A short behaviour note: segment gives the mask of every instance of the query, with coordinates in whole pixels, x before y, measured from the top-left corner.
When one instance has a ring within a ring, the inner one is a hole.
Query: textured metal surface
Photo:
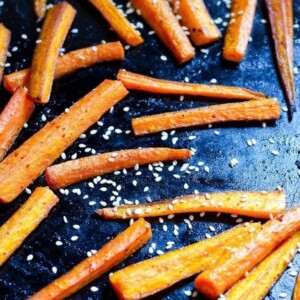
[[[141,175],[136,177],[134,170],[129,170],[127,175],[107,175],[102,178],[114,181],[123,187],[119,193],[122,199],[146,201],[146,196],[156,200],[193,192],[195,188],[202,192],[230,190],[267,190],[282,186],[287,193],[289,208],[299,204],[300,185],[298,172],[300,167],[300,112],[296,113],[292,122],[288,122],[287,113],[283,112],[280,120],[263,128],[261,123],[237,124],[179,130],[174,135],[163,141],[160,134],[136,138],[131,134],[124,134],[130,127],[130,119],[137,116],[206,105],[205,101],[186,96],[184,101],[179,101],[179,97],[172,97],[133,92],[128,97],[102,118],[103,126],[94,125],[87,133],[87,137],[77,140],[66,152],[68,160],[76,152],[79,158],[88,154],[78,144],[83,143],[100,153],[112,150],[150,146],[173,146],[171,137],[178,137],[177,147],[192,147],[197,150],[196,155],[188,162],[195,167],[200,160],[211,169],[208,174],[201,166],[197,172],[191,169],[191,175],[180,171],[180,162],[171,173],[167,168],[173,163],[165,163],[161,174],[162,180],[157,183],[147,166],[140,167]],[[45,124],[42,115],[49,121],[106,78],[114,78],[120,67],[160,78],[183,80],[188,77],[191,82],[209,83],[214,77],[219,84],[241,86],[264,92],[273,97],[277,97],[281,104],[286,107],[275,64],[269,25],[260,21],[267,18],[263,3],[259,2],[252,37],[245,60],[239,65],[228,64],[220,58],[222,41],[207,47],[208,55],[197,49],[196,58],[188,64],[178,67],[169,52],[154,35],[148,35],[149,27],[145,25],[141,31],[146,41],[140,47],[128,49],[125,62],[104,64],[80,71],[56,81],[54,85],[50,103],[45,106],[39,106],[29,122],[29,127],[23,130],[14,147],[15,148]],[[86,182],[69,187],[69,195],[58,194],[60,201],[49,216],[0,270],[0,299],[24,299],[70,269],[84,258],[91,249],[98,249],[127,226],[129,222],[103,221],[93,213],[100,206],[99,201],[110,203],[111,192],[116,190],[112,185],[102,184],[108,188],[107,192],[100,192],[100,183],[91,189]],[[205,238],[205,234],[215,235],[236,224],[236,219],[224,215],[206,214],[204,218],[195,213],[191,230],[184,221],[188,215],[178,216],[170,220],[164,218],[169,231],[164,232],[158,218],[150,219],[153,230],[152,242],[157,244],[156,250],[165,250],[167,241],[174,241],[175,249]],[[13,32],[11,48],[17,45],[18,49],[8,61],[11,65],[5,73],[29,66],[38,34],[36,28],[41,25],[36,23],[30,2],[25,0],[7,1],[0,8],[0,20]],[[67,51],[105,41],[119,40],[100,15],[84,0],[70,1],[78,11],[73,27],[78,29],[79,33],[70,33],[64,45]],[[69,299],[116,299],[108,281],[108,275],[104,275]],[[278,294],[285,293],[290,300],[295,279],[289,273],[300,269],[299,255],[265,299],[281,299]],[[182,291],[193,290],[193,277],[153,297],[153,299],[187,299]],[[228,11],[223,1],[205,1],[214,19],[221,17],[225,22]],[[0,208],[0,223],[4,222],[29,196],[24,192],[14,203]],[[150,243],[112,271],[155,255],[148,252]],[[295,27],[295,65],[300,63],[300,31]],[[109,126],[121,129],[123,134],[112,133],[108,141],[102,137]],[[300,23],[300,0],[294,0],[295,23]],[[8,101],[9,95],[1,89],[1,108]],[[130,14],[129,19],[134,23],[143,21],[136,14]],[[239,163],[234,169],[228,164],[232,158],[237,158]],[[174,225],[179,225],[179,236],[173,236]],[[251,139],[256,139],[256,145],[250,146],[246,143]],[[295,79],[297,91],[299,95],[299,75]],[[45,183],[42,177],[32,187]],[[90,286],[97,286],[100,291],[92,292]],[[75,235],[79,237],[74,243],[69,239]],[[209,225],[216,227],[216,232],[210,232]],[[91,129],[97,129],[97,134],[89,135]],[[173,177],[174,173],[181,174],[180,180]],[[279,151],[278,157],[272,154],[273,149]],[[28,254],[33,254],[33,260],[27,261]],[[64,243],[61,247],[54,243],[59,240]],[[134,179],[138,182],[136,188],[131,184]],[[161,61],[161,55],[165,55],[168,61]],[[197,136],[193,141],[187,138],[192,135]],[[73,229],[74,224],[80,225],[80,229]],[[150,188],[148,192],[143,192],[146,185]],[[183,183],[188,183],[189,187],[186,191]],[[89,201],[96,201],[96,205],[89,205]],[[130,107],[129,112],[124,112],[124,107]],[[29,38],[23,39],[21,34],[26,34]],[[79,187],[81,195],[74,193]],[[53,267],[57,267],[57,273],[53,274]],[[224,34],[225,26],[219,25]],[[197,295],[196,299],[204,299]],[[69,222],[64,221],[64,215]]]

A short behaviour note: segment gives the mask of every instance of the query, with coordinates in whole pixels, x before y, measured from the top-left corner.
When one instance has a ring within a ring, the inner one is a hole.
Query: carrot
[[[94,46],[79,49],[58,57],[56,67],[55,66],[54,78],[56,79],[76,71],[82,68],[86,68],[98,63],[124,59],[124,48],[120,42],[109,42],[111,43],[101,44]],[[12,93],[20,86],[28,86],[30,77],[30,69],[24,69],[4,76],[4,80],[3,81],[5,89]]]
[[[281,191],[271,191],[266,193],[256,192],[230,191],[232,192],[215,193],[199,195],[187,195],[168,200],[136,205],[124,205],[113,208],[104,208],[97,211],[98,214],[106,219],[123,219],[145,217],[154,217],[182,213],[209,212],[217,212],[243,215],[258,218],[269,218],[275,216],[282,216],[285,210],[286,201],[284,193]]]
[[[34,110],[35,106],[34,104],[27,95],[27,89],[22,87],[17,89],[0,115],[0,162],[4,158],[8,150],[10,149],[24,125],[30,117]]]
[[[0,201],[4,203],[11,202],[49,166],[57,159],[64,150],[68,147],[86,130],[93,124],[107,111],[121,100],[128,93],[120,81],[116,81],[106,80],[73,105],[68,112],[62,114],[47,124],[8,156],[0,163]]]
[[[144,42],[144,41],[140,34],[124,16],[114,4],[109,0],[88,0],[102,15],[114,30],[124,42],[132,46],[137,46]]]
[[[135,135],[143,135],[162,131],[172,129],[185,127],[205,125],[207,124],[236,121],[251,121],[274,120],[279,119],[280,115],[280,106],[276,99],[260,99],[246,102],[225,104],[186,110],[171,112],[160,114],[136,118],[132,120],[132,125]]]
[[[230,20],[225,37],[223,52],[223,58],[227,60],[239,63],[244,57],[247,49],[248,43],[253,25],[256,7],[257,5],[257,0],[232,0],[231,9],[231,16]]]
[[[255,92],[248,89],[241,88],[237,87],[214,85],[197,84],[165,80],[154,78],[139,74],[130,72],[125,70],[119,70],[117,77],[121,80],[125,87],[129,89],[149,92],[163,94],[188,95],[195,96],[200,96],[218,98],[226,99],[243,100],[251,100],[257,98],[262,98],[266,97],[264,93]]]
[[[195,56],[195,51],[189,40],[181,27],[173,13],[171,8],[166,0],[130,0],[134,7],[140,11],[141,15],[145,20],[153,29],[161,40],[173,53],[179,64],[181,64],[190,60]]]
[[[7,53],[9,46],[11,37],[11,33],[1,22],[0,24],[0,83],[2,80],[3,74],[7,57]]]
[[[46,10],[46,6],[47,0],[33,0],[34,8],[35,13],[38,18],[38,21],[44,18],[44,17]]]
[[[46,300],[63,299],[73,294],[89,283],[108,271],[110,269],[124,260],[139,249],[150,240],[152,234],[150,224],[143,219],[140,219],[135,222],[128,228],[106,244],[96,253],[92,256],[84,260],[73,268],[73,269],[54,281],[31,297],[28,299],[33,300],[41,299]]]
[[[128,300],[141,299],[154,294],[167,288],[182,280],[192,276],[204,270],[226,252],[231,251],[247,236],[253,234],[253,231],[260,229],[260,223],[253,223],[243,226],[238,226],[210,239],[198,242],[190,245],[138,263],[127,267],[116,272],[110,276],[110,282],[119,299]]]
[[[294,300],[300,300],[300,274],[299,272],[297,279],[294,290],[293,299]]]
[[[202,293],[209,298],[215,299],[230,288],[249,271],[260,262],[280,244],[300,229],[300,206],[299,206],[289,211],[280,219],[274,219],[269,221],[262,226],[262,230],[260,231],[248,241],[240,244],[234,253],[229,253],[223,256],[195,279],[195,287]]]
[[[2,266],[9,258],[20,246],[23,242],[37,227],[42,220],[46,218],[53,206],[55,206],[59,200],[53,192],[47,187],[37,187],[27,201],[0,227],[0,266]]]
[[[146,164],[160,161],[169,160],[185,159],[190,158],[192,154],[190,150],[186,149],[155,148],[142,148],[140,149],[134,149],[117,151],[95,155],[69,161],[59,164],[51,166],[46,169],[45,175],[48,185],[53,189],[57,189],[100,175],[126,168],[131,168],[138,164]]]
[[[54,75],[55,67],[60,48],[61,48],[75,16],[76,10],[71,5],[64,1],[56,5],[48,11],[39,36],[40,43],[38,43],[35,49],[32,61],[29,85],[29,96],[35,101],[39,103],[46,103],[49,101]]]
[[[189,36],[193,43],[197,46],[201,46],[209,44],[218,40],[221,38],[221,33],[218,28],[215,24],[208,11],[203,0],[171,0],[170,2],[173,8],[174,13],[180,15],[180,21],[182,25],[188,28],[190,34]]]

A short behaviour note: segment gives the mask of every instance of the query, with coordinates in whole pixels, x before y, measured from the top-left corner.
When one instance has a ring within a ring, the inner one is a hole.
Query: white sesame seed
[[[64,244],[62,242],[58,240],[58,241],[55,242],[56,246],[60,246]]]
[[[278,297],[283,298],[287,297],[287,293],[283,292],[278,295],[280,296]]]
[[[21,38],[26,40],[28,38],[26,34],[22,34],[21,37]]]
[[[27,257],[27,261],[30,261],[35,257],[31,254],[29,254]]]
[[[159,58],[163,61],[167,61],[167,57],[163,55]]]
[[[188,190],[187,189],[189,188],[189,186],[186,182],[184,185],[184,189]]]
[[[271,152],[274,156],[278,156],[279,155],[279,151],[275,150],[272,150]]]
[[[231,159],[230,163],[230,167],[232,168],[236,167],[239,162],[236,158],[232,158],[234,159]]]
[[[192,291],[188,290],[184,290],[186,291],[183,291],[184,295],[185,295],[189,297],[192,295]]]
[[[52,268],[52,271],[55,275],[57,273],[57,269],[54,265]]]
[[[71,238],[71,241],[75,241],[78,240],[79,237],[75,235],[76,236],[72,236]]]
[[[93,292],[95,292],[99,291],[98,287],[94,286],[93,286],[89,289]]]

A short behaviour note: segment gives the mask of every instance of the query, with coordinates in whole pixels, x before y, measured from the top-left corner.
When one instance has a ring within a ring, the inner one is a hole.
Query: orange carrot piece
[[[160,161],[171,160],[186,159],[192,157],[192,152],[187,149],[155,148],[143,148],[139,149],[134,149],[117,151],[84,157],[76,160],[69,161],[59,164],[50,166],[46,170],[45,175],[48,185],[53,189],[57,189],[91,178],[125,168],[132,168],[137,164],[139,165],[152,163]]]
[[[130,0],[134,7],[140,11],[141,15],[145,20],[153,29],[159,37],[164,44],[172,51],[179,64],[181,64],[190,60],[195,56],[195,51],[189,40],[177,20],[173,13],[171,8],[166,0]]]
[[[116,272],[109,278],[114,290],[120,299],[129,300],[141,299],[154,294],[167,288],[180,281],[199,273],[207,268],[226,252],[231,251],[248,236],[250,236],[255,231],[260,229],[261,225],[257,222],[243,226],[238,226],[210,239],[195,243],[183,248],[171,251],[162,255],[129,266]],[[143,280],[141,284],[141,275]]]
[[[151,92],[153,93],[166,94],[183,95],[200,96],[236,100],[249,100],[266,97],[264,93],[255,92],[251,90],[243,88],[227,86],[213,85],[197,84],[181,82],[172,81],[154,78],[139,74],[130,72],[125,70],[119,70],[117,77],[124,85],[128,89]]]
[[[23,242],[37,227],[42,220],[46,218],[52,208],[56,205],[59,200],[55,194],[47,187],[37,187],[27,201],[0,227],[0,266],[2,266],[9,258],[20,246]]]
[[[120,42],[109,42],[111,43],[101,44],[94,46],[79,49],[58,57],[56,66],[54,74],[54,79],[56,79],[76,71],[82,68],[86,68],[98,63],[124,59],[124,48]],[[30,77],[30,69],[24,69],[19,71],[8,74],[4,76],[3,82],[5,89],[12,93],[20,86],[28,86]]]
[[[262,226],[262,230],[258,232],[250,241],[241,244],[234,252],[224,255],[214,264],[197,277],[195,281],[195,286],[199,291],[209,298],[216,299],[230,288],[249,271],[259,263],[281,243],[295,233],[300,230],[300,206],[299,206],[289,211],[280,219],[274,219],[269,221]]]
[[[172,112],[136,118],[132,120],[132,125],[135,135],[143,135],[162,131],[172,129],[186,127],[203,125],[215,123],[238,121],[252,121],[275,120],[280,118],[280,106],[276,99],[260,99],[251,101],[238,103],[231,103],[186,110]]]
[[[208,11],[203,0],[171,0],[170,2],[173,8],[174,13],[180,15],[180,23],[188,28],[190,34],[189,36],[193,43],[197,46],[201,46],[209,44],[218,40],[221,38],[221,33],[218,28],[215,24]]]
[[[44,17],[46,10],[46,6],[47,0],[33,0],[34,9],[35,13],[38,18],[38,21],[44,18]]]
[[[84,260],[73,268],[73,269],[54,281],[31,297],[28,299],[33,300],[43,299],[44,300],[64,299],[82,288],[124,260],[139,249],[149,241],[152,235],[150,224],[143,219],[140,219],[135,222],[128,228],[106,244],[96,253],[92,256]]]
[[[298,275],[294,290],[293,299],[294,300],[300,300],[300,273],[298,273]]]
[[[2,80],[3,74],[7,57],[7,53],[9,46],[11,37],[11,33],[1,22],[0,24],[0,83]]]
[[[70,107],[69,111],[62,114],[47,124],[8,156],[0,163],[0,201],[4,203],[8,203],[15,199],[20,193],[40,175],[44,172],[44,170],[56,160],[66,148],[70,146],[78,137],[92,125],[107,111],[127,95],[127,91],[120,81],[105,80],[105,81]]]
[[[56,5],[48,11],[39,36],[41,42],[36,46],[32,61],[29,85],[29,96],[35,101],[39,103],[48,103],[52,87],[54,76],[55,67],[60,48],[61,48],[73,21],[76,13],[76,11],[71,5],[64,1]]]
[[[34,110],[35,106],[27,94],[27,90],[24,88],[18,88],[9,101],[0,115],[0,162],[4,158],[7,152],[11,147],[22,129],[25,123],[27,122]]]
[[[285,22],[284,29],[286,30],[287,46],[287,54],[289,58],[290,64],[290,68],[293,69],[294,53],[294,36],[293,27],[294,23],[293,16],[293,4],[292,0],[284,0],[283,2],[282,0],[283,12],[283,20],[281,21]]]
[[[154,217],[182,213],[209,212],[214,212],[236,214],[259,218],[270,218],[284,215],[286,200],[284,193],[281,191],[270,191],[266,193],[256,192],[232,191],[231,192],[191,195],[186,195],[172,199],[144,204],[134,205],[123,205],[116,208],[104,208],[97,211],[98,214],[106,219],[123,219],[145,217]]]
[[[111,26],[113,29],[119,36],[123,41],[132,46],[137,46],[144,42],[144,41],[140,34],[124,16],[119,10],[112,2],[111,0],[88,0],[102,15]]]
[[[255,12],[257,4],[257,0],[232,0],[231,12],[231,16],[230,20],[225,37],[223,52],[223,58],[227,60],[239,63],[244,57],[247,49],[248,43],[253,25]]]

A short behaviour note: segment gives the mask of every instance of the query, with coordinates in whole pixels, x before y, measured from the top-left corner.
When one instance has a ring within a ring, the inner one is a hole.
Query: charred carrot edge
[[[79,49],[68,53],[62,56],[58,57],[56,66],[54,74],[54,78],[56,79],[76,71],[82,68],[86,68],[98,63],[124,59],[124,48],[120,42],[109,42],[111,43],[101,44],[94,46]],[[30,69],[24,69],[19,71],[5,75],[3,81],[5,89],[12,93],[20,86],[28,86],[30,77]]]
[[[1,22],[0,24],[0,83],[2,80],[3,74],[7,57],[7,53],[9,46],[11,37],[11,33]]]
[[[215,85],[196,84],[190,83],[172,81],[154,78],[139,74],[130,72],[125,70],[119,70],[117,77],[124,84],[126,88],[134,90],[145,91],[154,93],[165,94],[186,95],[197,96],[201,96],[217,98],[240,100],[249,100],[266,97],[264,93],[255,92],[248,89],[236,87]]]
[[[298,273],[298,275],[295,286],[294,290],[293,299],[294,300],[299,300],[300,298],[300,273]]]
[[[41,42],[36,45],[32,61],[29,84],[29,95],[35,102],[42,103],[48,103],[52,87],[54,76],[55,67],[60,48],[61,48],[73,21],[76,13],[76,11],[71,5],[64,1],[56,5],[48,11],[39,36]]]
[[[96,253],[92,256],[86,259],[77,265],[71,270],[59,278],[54,281],[31,297],[29,299],[33,300],[38,299],[48,300],[53,299],[63,299],[71,295],[89,283],[108,271],[110,269],[124,260],[139,249],[149,241],[152,235],[150,224],[143,219],[140,219],[135,222],[128,228],[106,244]]]
[[[231,9],[231,16],[225,37],[223,52],[223,58],[230,61],[236,62],[240,62],[244,57],[247,49],[248,43],[253,25],[255,12],[257,4],[257,0],[232,0]]]
[[[296,253],[300,239],[300,232],[297,232],[291,237],[281,245],[258,265],[253,271],[243,279],[233,286],[226,295],[226,300],[259,300],[264,298],[272,287],[280,277]]]
[[[46,11],[46,6],[47,0],[33,0],[34,9],[35,13],[38,18],[38,20],[39,20],[43,19]]]
[[[27,201],[0,227],[0,266],[2,266],[8,259],[20,246],[30,233],[34,231],[42,220],[46,218],[53,206],[55,206],[59,200],[55,194],[47,187],[37,187]]]
[[[135,135],[143,135],[162,131],[172,129],[216,123],[238,121],[251,121],[274,120],[279,119],[280,115],[280,106],[276,99],[260,99],[251,101],[238,103],[231,103],[198,108],[194,109],[171,112],[160,114],[136,118],[132,120],[132,125]]]
[[[141,15],[145,20],[153,29],[161,40],[173,53],[179,64],[186,62],[192,59],[195,55],[195,51],[189,40],[172,12],[172,10],[167,1],[163,0],[130,0],[134,7],[140,11]]]
[[[8,150],[10,149],[24,125],[27,122],[34,110],[35,106],[27,94],[27,89],[22,87],[17,89],[0,115],[0,162],[4,158]]]
[[[183,248],[171,251],[162,255],[129,266],[116,272],[110,276],[110,282],[119,298],[124,300],[135,299],[141,299],[154,294],[167,288],[182,280],[192,276],[204,270],[221,256],[225,251],[232,251],[235,247],[240,242],[253,231],[259,230],[260,226],[259,222],[242,226],[238,226],[210,239],[195,243]],[[141,285],[140,279],[142,275],[143,281]]]
[[[249,271],[265,258],[269,254],[280,244],[300,229],[300,206],[299,206],[289,211],[280,219],[274,219],[269,221],[262,226],[262,230],[260,231],[248,241],[243,243],[237,248],[235,252],[224,255],[215,263],[197,277],[195,281],[195,287],[206,296],[213,299],[217,298],[231,287]]]
[[[68,112],[62,114],[47,124],[8,156],[0,163],[0,201],[4,203],[11,202],[49,166],[59,157],[64,150],[68,147],[86,130],[93,124],[107,111],[127,95],[127,91],[120,81],[105,80],[105,81],[70,107]]]
[[[98,10],[119,36],[123,41],[132,46],[137,46],[144,42],[144,41],[139,32],[135,30],[133,26],[124,16],[114,4],[109,0],[89,0],[90,3]]]
[[[203,212],[215,212],[236,214],[259,218],[270,218],[283,215],[285,210],[286,200],[284,193],[281,191],[270,191],[266,193],[256,192],[232,191],[231,192],[191,195],[187,195],[168,200],[136,205],[124,205],[112,208],[104,208],[97,211],[98,214],[106,219],[123,219],[145,217],[152,217],[163,216],[173,214]]]
[[[192,152],[187,149],[155,148],[143,148],[141,149],[133,149],[117,151],[95,155],[69,161],[59,164],[50,166],[46,170],[45,175],[48,185],[53,189],[57,189],[91,178],[125,168],[132,168],[137,164],[139,165],[168,160],[186,159],[192,157]]]
[[[174,13],[180,15],[180,23],[188,28],[190,34],[189,36],[193,43],[197,46],[201,46],[209,44],[218,40],[221,38],[221,33],[218,28],[215,24],[208,11],[203,0],[170,0]]]

